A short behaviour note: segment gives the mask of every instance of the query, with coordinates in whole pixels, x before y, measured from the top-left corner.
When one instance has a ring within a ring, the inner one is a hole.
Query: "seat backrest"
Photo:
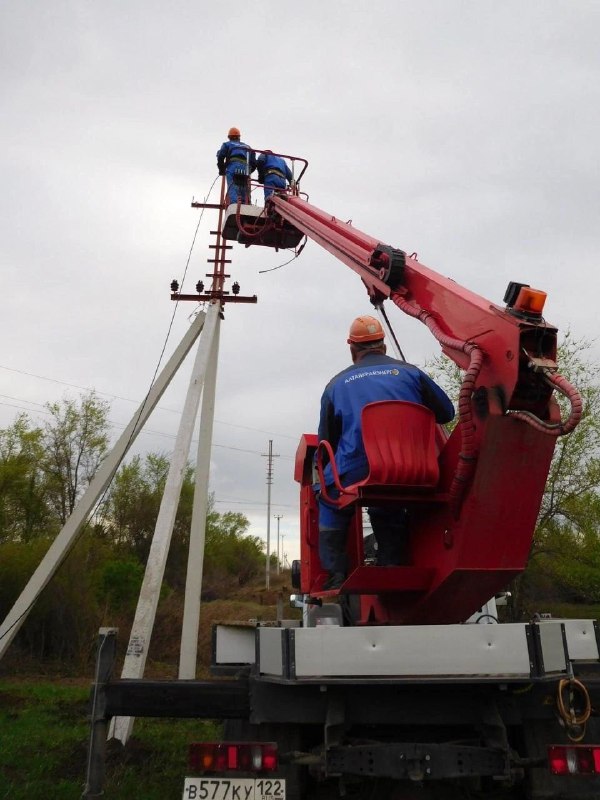
[[[424,406],[412,402],[396,401],[381,401],[366,405],[362,411],[362,432],[363,442],[370,469],[366,484],[435,487],[439,479],[439,468],[435,447],[435,436],[436,424],[433,412]]]

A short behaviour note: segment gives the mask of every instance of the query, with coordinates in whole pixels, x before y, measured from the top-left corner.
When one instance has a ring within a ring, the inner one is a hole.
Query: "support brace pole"
[[[121,677],[125,679],[138,679],[143,676],[161,587],[184,476],[188,461],[190,447],[203,385],[220,311],[220,304],[214,302],[209,308],[193,368],[176,440],[144,575]],[[125,744],[130,736],[134,721],[134,717],[117,717],[112,720],[109,736],[120,739]]]
[[[147,397],[137,410],[110,453],[102,463],[91,483],[80,499],[73,512],[59,533],[0,627],[0,658],[2,658],[36,601],[39,595],[65,559],[98,500],[110,483],[114,474],[148,418],[162,396],[168,385],[202,330],[206,315],[201,311],[194,321],[148,393]]]
[[[192,680],[196,677],[198,634],[200,614],[204,554],[212,437],[214,417],[215,395],[218,359],[220,324],[218,319],[212,349],[203,389],[196,469],[196,480],[192,513],[182,629],[179,670],[179,678]]]

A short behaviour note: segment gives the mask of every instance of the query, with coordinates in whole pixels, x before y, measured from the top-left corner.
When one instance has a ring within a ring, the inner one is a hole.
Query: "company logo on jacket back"
[[[395,376],[399,375],[399,370],[396,368],[389,368],[391,369],[379,370],[372,370],[368,372],[357,373],[345,379],[345,383],[349,383],[355,380],[362,378],[374,376],[383,376],[390,375]]]

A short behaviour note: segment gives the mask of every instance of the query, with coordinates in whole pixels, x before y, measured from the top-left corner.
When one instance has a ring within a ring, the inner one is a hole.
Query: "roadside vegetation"
[[[93,677],[98,629],[101,625],[119,628],[116,674],[120,672],[169,465],[168,455],[151,452],[144,457],[136,456],[120,468],[110,488],[63,564],[33,608],[0,664],[0,800],[58,800],[81,797],[85,776],[89,732],[88,701]],[[0,431],[0,619],[4,618],[89,483],[108,449],[108,406],[91,393],[78,399],[48,405],[49,421],[43,426],[35,425],[27,415],[19,415],[9,427]],[[273,574],[269,593],[264,588],[265,555],[259,538],[247,534],[249,523],[241,513],[218,513],[211,502],[208,510],[199,651],[198,679],[209,677],[211,627],[218,620],[275,619],[277,600],[290,593],[289,573]],[[138,719],[126,748],[110,742],[107,760],[106,797],[121,800],[137,797],[150,800],[181,796],[190,741],[220,737],[220,726],[204,721]],[[186,472],[146,668],[148,678],[169,679],[177,677],[185,575],[195,476],[191,467]]]
[[[89,730],[86,718],[89,688],[82,684],[62,684],[55,681],[0,679],[0,799],[5,800],[79,800],[84,788]],[[134,733],[125,749],[114,740],[108,745],[105,793],[107,800],[130,800],[137,797],[147,800],[181,797],[186,772],[188,744],[192,741],[218,738],[221,730],[214,723],[194,720],[160,720],[138,719],[135,724]]]

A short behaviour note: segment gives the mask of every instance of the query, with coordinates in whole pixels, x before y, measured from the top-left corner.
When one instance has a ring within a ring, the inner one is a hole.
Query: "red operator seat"
[[[420,404],[401,401],[381,401],[368,404],[363,408],[361,418],[363,442],[369,466],[368,476],[356,483],[345,487],[341,484],[331,444],[326,439],[319,442],[317,453],[317,467],[322,497],[329,503],[341,508],[355,502],[359,498],[384,493],[401,487],[419,492],[436,489],[439,479],[439,468],[435,446],[436,424],[433,412]],[[325,484],[323,457],[326,453],[331,467],[335,487],[340,493],[338,498],[331,497]]]

